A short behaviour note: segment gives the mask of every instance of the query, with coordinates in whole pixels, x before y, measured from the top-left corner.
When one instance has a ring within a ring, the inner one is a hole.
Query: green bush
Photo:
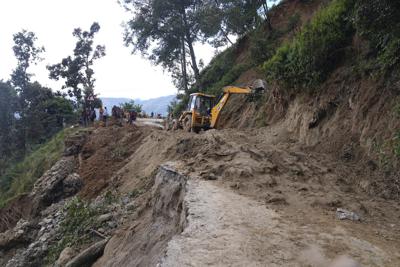
[[[325,8],[319,11],[309,23],[305,25],[300,33],[296,35],[293,41],[284,44],[280,47],[272,58],[264,63],[263,68],[266,74],[268,80],[275,80],[279,81],[288,87],[298,87],[303,88],[316,86],[325,80],[331,71],[335,68],[338,61],[344,53],[343,49],[349,45],[354,31],[349,17],[352,11],[354,4],[354,0],[334,0]]]
[[[234,47],[231,47],[226,50],[222,52],[214,57],[206,68],[201,72],[200,76],[200,83],[202,87],[200,90],[202,90],[212,87],[216,83],[221,80],[224,75],[235,65],[235,58]]]
[[[245,64],[237,64],[235,65],[221,77],[221,79],[208,88],[206,88],[205,92],[211,94],[218,95],[222,92],[222,88],[228,85],[232,85],[233,82],[238,79],[240,75],[251,67],[251,65],[247,64],[243,63]]]
[[[92,239],[91,229],[95,229],[99,224],[96,219],[101,212],[101,209],[97,210],[78,198],[74,197],[65,207],[65,219],[61,222],[60,227],[61,239],[50,247],[45,262],[50,265],[56,261],[64,248],[68,247],[72,247],[76,248],[84,244],[91,243]]]
[[[68,130],[61,131],[46,143],[40,146],[35,150],[24,158],[21,162],[14,164],[4,171],[4,174],[0,176],[0,207],[2,207],[11,199],[23,193],[29,192],[32,188],[36,180],[43,175],[46,170],[47,170],[61,158],[64,147],[64,139],[68,131]]]
[[[279,29],[275,29],[272,31],[266,31],[263,27],[259,27],[253,31],[249,35],[249,46],[251,65],[258,65],[264,62],[272,57],[276,51],[279,44],[279,39],[283,34]]]
[[[301,17],[299,13],[296,13],[289,17],[286,31],[289,32],[290,32],[296,29],[301,21]]]
[[[370,55],[375,56],[371,59],[378,59],[373,62],[384,74],[389,74],[399,66],[400,60],[400,1],[396,0],[360,0],[356,3],[354,24],[358,34],[370,42]]]

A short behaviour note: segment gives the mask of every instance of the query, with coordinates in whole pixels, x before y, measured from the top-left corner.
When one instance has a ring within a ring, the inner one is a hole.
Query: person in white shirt
[[[103,121],[106,127],[107,124],[107,122],[108,112],[107,107],[104,107],[103,117]]]

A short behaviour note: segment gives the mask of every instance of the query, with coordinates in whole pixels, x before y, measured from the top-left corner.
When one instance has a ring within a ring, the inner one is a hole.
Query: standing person
[[[133,124],[133,120],[132,111],[131,109],[128,114],[128,124],[131,125]]]
[[[102,106],[101,106],[99,110],[99,120],[103,120],[103,118],[104,110]]]
[[[102,116],[103,119],[103,123],[104,121],[105,126],[107,126],[107,122],[108,112],[107,107],[104,107],[103,118]]]
[[[94,108],[91,108],[90,115],[91,126],[92,125],[94,125],[94,121],[96,118],[96,113]]]
[[[91,112],[90,108],[86,108],[86,116],[85,114],[86,120],[86,126],[89,126],[90,122]]]
[[[137,116],[137,112],[135,110],[131,110],[130,115],[130,121],[132,125],[136,120]]]
[[[87,117],[86,110],[87,109],[83,108],[81,114],[81,122],[83,127],[86,127],[87,125]]]

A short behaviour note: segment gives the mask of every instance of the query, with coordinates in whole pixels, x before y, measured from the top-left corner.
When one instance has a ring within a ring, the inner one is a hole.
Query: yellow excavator
[[[223,88],[223,93],[218,101],[216,96],[202,93],[195,93],[191,94],[186,110],[182,113],[177,122],[178,125],[173,128],[182,128],[186,131],[190,132],[192,131],[197,133],[202,129],[206,130],[217,127],[218,122],[221,112],[232,94],[251,94],[258,93],[266,89],[265,82],[261,80],[256,80],[251,87],[244,87],[228,86]]]

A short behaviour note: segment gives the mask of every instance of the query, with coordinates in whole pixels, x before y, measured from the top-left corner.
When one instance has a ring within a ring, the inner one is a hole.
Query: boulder
[[[113,215],[110,213],[108,214],[104,214],[99,216],[97,220],[100,223],[106,222],[112,219]]]
[[[34,237],[36,228],[35,229],[34,224],[31,223],[22,219],[21,219],[13,229],[8,230],[4,233],[0,233],[0,250],[2,250],[6,251],[12,248],[18,247],[18,246],[27,244],[32,241],[33,237]]]
[[[73,173],[76,167],[76,159],[73,157],[63,157],[49,170],[41,177],[36,182],[32,191],[29,196],[33,199],[33,212],[38,212],[44,208],[49,206],[54,203],[63,198],[64,191],[63,190],[64,187],[63,182],[69,175]],[[73,177],[72,180],[76,180]]]
[[[72,248],[68,247],[66,247],[61,253],[57,261],[56,260],[55,266],[65,266],[73,257],[75,253],[75,252]]]
[[[87,140],[87,137],[90,132],[88,131],[80,131],[72,135],[67,137],[64,143],[65,143],[64,156],[74,156],[79,154]]]
[[[81,177],[76,173],[73,173],[69,175],[63,180],[63,189],[64,197],[67,197],[75,195],[81,189],[83,185],[83,181]]]

